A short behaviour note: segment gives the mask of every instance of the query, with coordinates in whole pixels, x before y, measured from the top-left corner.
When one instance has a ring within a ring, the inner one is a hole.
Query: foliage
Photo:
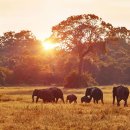
[[[8,80],[9,81],[11,77],[13,72],[9,69],[4,67],[0,67],[0,84],[4,86],[7,81],[8,84]]]
[[[83,60],[84,57],[90,53],[94,53],[94,54],[103,52],[104,54],[105,52],[105,46],[106,40],[109,36],[112,29],[113,29],[112,25],[103,21],[102,20],[102,19],[95,15],[91,14],[83,14],[85,15],[81,15],[73,16],[69,17],[68,19],[61,22],[57,25],[52,28],[52,32],[53,32],[50,38],[53,42],[54,41],[61,43],[61,48],[67,50],[65,51],[70,51],[75,52],[75,55],[78,56],[79,60],[79,74],[82,74]]]
[[[71,72],[70,74],[69,72],[69,76],[68,74],[65,79],[65,83],[64,87],[67,88],[80,88],[87,87],[93,85],[97,85],[97,84],[95,80],[92,76],[91,74],[87,73],[86,73],[82,75],[80,75],[76,72]]]
[[[101,85],[111,84],[115,83],[119,83],[130,84],[130,75],[129,71],[130,63],[130,31],[124,27],[119,27],[115,28],[110,24],[103,21],[97,16],[88,14],[82,15],[72,16],[53,27],[52,30],[51,40],[57,42],[62,42],[61,44],[63,48],[51,51],[51,53],[44,50],[40,41],[36,39],[36,38],[32,32],[27,30],[23,30],[19,32],[5,32],[0,38],[0,69],[6,76],[6,85],[10,85],[12,84],[16,85],[21,84],[30,84],[48,85],[55,84],[60,85],[67,84],[67,82],[64,83],[64,77],[68,77],[70,74],[70,72],[78,72],[79,75],[75,74],[73,78],[71,75],[74,84],[70,85],[72,81],[69,81],[68,86],[75,87],[81,87],[85,86],[90,85],[91,78]],[[84,78],[86,74],[89,77]],[[81,81],[83,85],[79,85]],[[80,80],[75,81],[76,78]]]

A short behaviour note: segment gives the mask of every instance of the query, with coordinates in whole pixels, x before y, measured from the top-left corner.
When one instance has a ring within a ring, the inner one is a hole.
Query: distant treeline
[[[0,75],[0,81],[5,80],[5,85],[22,85],[26,84],[31,85],[51,85],[49,84],[65,85],[65,87],[68,82],[72,82],[71,87],[78,87],[78,65],[79,59],[72,53],[68,51],[62,50],[53,50],[52,52],[48,52],[44,50],[42,45],[40,41],[33,35],[31,31],[24,30],[17,33],[15,32],[7,32],[0,36],[0,72],[4,73],[5,79]],[[107,50],[106,54],[98,56],[89,56],[84,58],[83,65],[83,73],[85,80],[83,81],[85,85],[94,85],[92,84],[106,85],[116,83],[130,84],[130,43],[120,37],[118,40],[114,41],[109,40],[106,46]]]

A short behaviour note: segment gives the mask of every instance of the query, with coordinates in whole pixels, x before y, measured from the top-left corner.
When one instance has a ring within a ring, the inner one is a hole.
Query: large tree
[[[91,53],[96,53],[94,54],[101,52],[105,52],[105,44],[107,40],[106,39],[110,36],[112,28],[113,28],[111,24],[104,22],[102,19],[95,15],[91,14],[86,14],[82,15],[72,16],[61,22],[57,25],[53,27],[52,28],[52,34],[50,38],[53,41],[60,43],[62,49],[64,49],[67,51],[74,52],[75,56],[78,56],[79,60],[79,65],[78,70],[80,76],[82,73],[83,61],[85,56]]]

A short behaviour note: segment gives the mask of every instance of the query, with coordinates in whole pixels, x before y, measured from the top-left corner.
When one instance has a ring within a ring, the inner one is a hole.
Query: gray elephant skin
[[[97,103],[98,105],[98,101],[101,100],[102,104],[104,104],[103,99],[103,94],[102,90],[96,87],[90,87],[86,89],[85,97],[86,96],[90,96],[90,98],[93,98],[94,103]]]
[[[32,102],[34,102],[34,97],[38,95],[39,91],[42,91],[38,89],[35,89],[32,94]],[[42,88],[42,90],[43,90],[43,89]]]
[[[56,104],[60,98],[63,102],[64,104],[64,101],[63,92],[61,91],[62,90],[56,87],[53,87],[48,89],[52,92],[55,99]]]
[[[49,102],[55,102],[55,99],[52,92],[48,89],[44,89],[40,90],[36,89],[33,91],[32,98],[33,103],[34,101],[34,96],[37,96],[36,101],[37,104],[39,98],[43,100],[44,103]]]
[[[128,106],[127,101],[129,94],[129,89],[128,88],[121,85],[120,86],[114,87],[113,88],[113,106],[115,103],[115,97],[117,100],[117,106],[120,106],[120,101],[123,100],[124,100],[124,106]]]
[[[67,95],[66,100],[66,104],[69,100],[69,103],[73,103],[71,102],[77,103],[77,96],[73,94],[69,94],[71,95]]]
[[[36,89],[33,91],[33,94],[32,94],[32,102],[34,102],[34,97],[37,96],[38,99],[40,98],[42,99],[44,97],[44,100],[47,100],[47,99],[45,99],[45,98],[49,98],[49,95],[50,95],[50,99],[48,99],[48,102],[50,102],[51,99],[53,101],[53,98],[54,98],[54,102],[56,102],[57,103],[59,98],[64,102],[63,92],[59,88],[53,87],[48,89]],[[52,95],[54,95],[52,96]],[[40,97],[38,98],[38,97]],[[38,101],[36,100],[36,101]]]

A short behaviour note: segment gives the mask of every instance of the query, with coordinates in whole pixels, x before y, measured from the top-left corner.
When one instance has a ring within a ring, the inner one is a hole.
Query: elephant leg
[[[118,100],[117,102],[117,106],[120,106],[120,104]]]
[[[32,98],[32,102],[34,102],[34,98]]]
[[[56,98],[56,104],[58,102],[58,98]]]
[[[98,100],[96,100],[97,105],[98,104]]]
[[[127,100],[126,98],[124,105],[124,107],[128,107]]]
[[[54,102],[56,102],[56,98],[54,98]]]
[[[117,99],[117,106],[120,106],[120,99]]]
[[[77,103],[77,100],[75,100],[74,103]]]
[[[55,101],[55,98],[51,98],[50,101],[52,103],[56,102]]]
[[[66,103],[64,101],[64,97],[63,97],[60,99],[64,102],[62,103]]]
[[[72,102],[70,99],[69,101],[70,105]]]
[[[36,102],[37,104],[39,97],[37,95]]]
[[[101,98],[101,101],[103,105],[104,103],[103,98]]]
[[[94,104],[95,103],[95,99],[93,99]]]

